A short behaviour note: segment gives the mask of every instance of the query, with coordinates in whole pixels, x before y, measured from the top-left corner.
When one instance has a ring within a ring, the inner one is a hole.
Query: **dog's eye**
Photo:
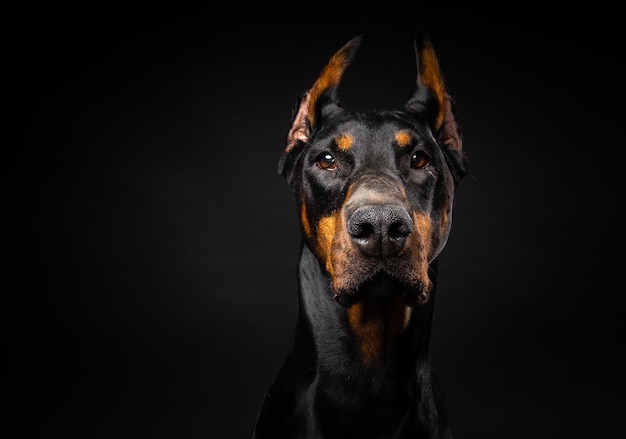
[[[411,168],[416,169],[421,169],[429,165],[430,164],[429,157],[423,153],[417,152],[412,156],[411,161]]]
[[[337,165],[334,158],[329,152],[324,152],[319,154],[316,158],[316,164],[320,169],[325,170],[331,171],[336,169]]]

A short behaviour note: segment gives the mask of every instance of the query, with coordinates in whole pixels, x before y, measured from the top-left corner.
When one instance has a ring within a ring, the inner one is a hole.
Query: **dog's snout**
[[[356,209],[349,218],[347,225],[348,232],[352,240],[362,253],[370,257],[385,258],[395,255],[402,249],[413,229],[413,223],[409,214],[404,207],[397,205],[366,205]]]

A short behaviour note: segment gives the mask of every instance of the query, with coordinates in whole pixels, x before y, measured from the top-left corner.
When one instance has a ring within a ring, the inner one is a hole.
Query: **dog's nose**
[[[413,229],[413,223],[409,214],[406,209],[398,205],[365,205],[356,209],[349,218],[347,224],[348,233],[355,244],[364,254],[371,257],[386,258],[394,255],[402,249]]]

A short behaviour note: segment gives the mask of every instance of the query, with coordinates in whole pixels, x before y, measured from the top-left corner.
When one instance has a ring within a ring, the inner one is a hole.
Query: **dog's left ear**
[[[417,66],[417,79],[414,91],[405,106],[406,111],[425,121],[429,124],[438,143],[441,146],[451,168],[456,184],[467,172],[467,164],[463,152],[461,130],[454,111],[453,100],[447,89],[434,48],[424,33],[418,32],[415,41],[415,51]]]
[[[364,36],[360,35],[351,40],[333,55],[313,85],[299,100],[287,138],[287,144],[279,163],[279,174],[286,175],[289,171],[288,158],[299,151],[301,147],[309,142],[313,133],[321,124],[323,119],[340,110],[336,92],[344,72],[351,62]]]

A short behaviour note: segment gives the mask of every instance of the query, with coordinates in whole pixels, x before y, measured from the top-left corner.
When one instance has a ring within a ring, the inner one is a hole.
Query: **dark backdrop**
[[[404,11],[381,5],[360,17],[312,6],[307,12],[250,10],[243,5],[193,11],[166,7],[153,10],[13,10],[4,15],[5,139],[3,150],[3,326],[5,427],[3,437],[130,438],[248,438],[261,398],[287,351],[296,313],[296,257],[299,240],[294,203],[286,184],[276,171],[296,98],[310,85],[330,55],[354,35],[365,33],[365,40],[339,91],[346,107],[400,107],[412,89],[415,73],[412,39],[418,24],[430,35],[457,106],[472,171],[458,188],[452,235],[442,255],[433,339],[433,362],[443,384],[455,438],[604,438],[623,428],[624,299],[618,283],[617,162],[624,144],[620,130],[621,50],[615,40],[619,32],[606,21],[613,13],[570,10],[569,18],[520,5],[501,9],[462,11],[450,7],[419,7]]]

